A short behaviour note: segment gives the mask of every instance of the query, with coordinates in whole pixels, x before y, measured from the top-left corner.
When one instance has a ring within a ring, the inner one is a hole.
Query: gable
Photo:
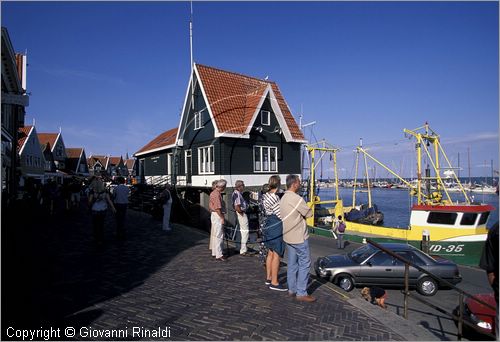
[[[194,70],[196,74],[191,76],[200,80],[199,84],[215,129],[215,137],[227,136],[228,137],[247,138],[256,117],[265,98],[269,96],[275,113],[279,121],[287,142],[305,142],[304,137],[291,113],[287,104],[276,83],[214,68],[196,64]],[[183,117],[186,113],[185,109],[190,101],[187,95],[184,106]],[[188,87],[188,96],[190,87]]]
[[[52,151],[53,148],[57,139],[58,134],[56,133],[38,133],[38,138],[40,142],[40,144],[44,146],[44,147],[48,145],[51,151]]]

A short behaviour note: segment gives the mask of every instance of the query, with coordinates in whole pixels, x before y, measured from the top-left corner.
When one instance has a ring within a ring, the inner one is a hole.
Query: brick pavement
[[[18,328],[77,327],[91,327],[95,333],[120,329],[128,333],[124,340],[155,340],[154,336],[132,336],[133,326],[154,329],[169,327],[170,339],[177,340],[405,340],[402,336],[351,304],[328,286],[313,280],[309,289],[319,300],[315,303],[300,303],[281,293],[269,290],[263,283],[265,276],[264,270],[257,257],[230,256],[228,263],[215,262],[209,255],[207,233],[179,224],[174,225],[174,233],[168,235],[161,230],[161,224],[146,214],[128,210],[128,240],[121,244],[114,238],[114,224],[109,213],[105,246],[100,250],[93,245],[90,223],[87,211],[40,220],[35,216],[28,217],[11,232],[2,232],[2,337],[6,339],[5,330],[9,325]],[[109,339],[98,336],[80,336],[76,334],[76,339]],[[283,268],[281,278],[286,275]]]

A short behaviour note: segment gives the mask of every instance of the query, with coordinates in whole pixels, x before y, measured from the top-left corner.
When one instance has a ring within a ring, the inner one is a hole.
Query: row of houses
[[[18,170],[19,163],[16,148],[19,128],[24,126],[25,109],[29,104],[29,96],[26,91],[26,55],[15,52],[7,30],[6,28],[2,27],[1,40],[1,61],[2,65],[1,72],[1,150],[1,170],[2,192],[2,203],[9,203],[17,197],[18,181],[19,181]]]
[[[26,79],[27,55],[20,53],[15,53],[8,31],[5,27],[2,26],[1,47],[2,60],[1,79],[2,77],[1,116],[2,139],[1,160],[2,202],[7,205],[18,198],[20,188],[26,179],[30,178],[43,182],[50,178],[61,182],[67,177],[79,176],[86,177],[97,174],[109,177],[118,176],[135,177],[135,159],[100,155],[92,155],[87,158],[84,147],[76,147],[66,148],[61,130],[57,133],[41,133],[37,132],[35,125],[25,125],[25,119],[26,109],[29,105],[29,94],[26,90]]]
[[[66,177],[78,176],[86,177],[97,174],[109,177],[120,176],[128,177],[135,176],[135,159],[124,159],[120,156],[118,157],[99,155],[92,155],[87,159],[84,147],[76,147],[66,148],[61,130],[59,133],[37,133],[35,125],[28,125],[19,128],[17,148],[19,163],[20,176],[24,178],[32,178],[37,179],[43,182],[50,177],[60,182]]]
[[[278,174],[284,179],[287,174],[301,174],[301,146],[306,140],[276,82],[245,75],[199,64],[194,64],[187,87],[182,111],[177,125],[163,132],[139,149],[132,159],[92,154],[88,159],[83,148],[66,148],[61,133],[37,133],[35,126],[24,126],[25,108],[28,104],[25,83],[25,59],[15,56],[6,30],[2,28],[2,177],[4,188],[15,188],[20,176],[44,179],[48,177],[63,177],[67,175],[91,175],[97,172],[110,176],[119,175],[137,177],[140,183],[169,183],[197,188],[208,188],[215,179],[226,179],[230,185],[241,178],[248,186],[260,186],[266,182],[271,174]],[[9,97],[3,95],[18,92],[18,98],[10,97],[12,103],[3,100]],[[10,126],[4,129],[9,122]]]

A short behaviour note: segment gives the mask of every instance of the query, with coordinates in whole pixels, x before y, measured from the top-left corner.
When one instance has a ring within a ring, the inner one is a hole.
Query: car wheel
[[[344,291],[349,292],[354,289],[354,282],[351,276],[344,274],[345,275],[340,275],[338,278],[338,286],[344,290]]]
[[[438,285],[436,281],[432,278],[428,277],[423,277],[425,278],[420,279],[417,284],[417,290],[421,295],[428,296],[432,296],[436,294],[438,290]]]

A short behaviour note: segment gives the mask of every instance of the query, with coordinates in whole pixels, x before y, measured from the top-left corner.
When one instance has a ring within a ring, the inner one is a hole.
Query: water
[[[408,190],[396,189],[375,188],[371,190],[372,203],[377,205],[380,211],[384,212],[384,226],[391,227],[408,227],[410,216],[410,209],[412,204],[416,204],[416,198],[409,195]],[[490,204],[495,207],[495,211],[491,212],[487,225],[489,227],[499,220],[499,197],[495,194],[488,194],[474,193],[474,201]],[[352,188],[339,188],[339,194],[344,203],[344,207],[352,205]],[[330,200],[335,199],[335,190],[332,188],[320,188],[317,195],[323,200]],[[356,204],[368,203],[368,193],[356,192]],[[450,196],[453,201],[463,201],[463,196],[458,193],[451,193]]]

